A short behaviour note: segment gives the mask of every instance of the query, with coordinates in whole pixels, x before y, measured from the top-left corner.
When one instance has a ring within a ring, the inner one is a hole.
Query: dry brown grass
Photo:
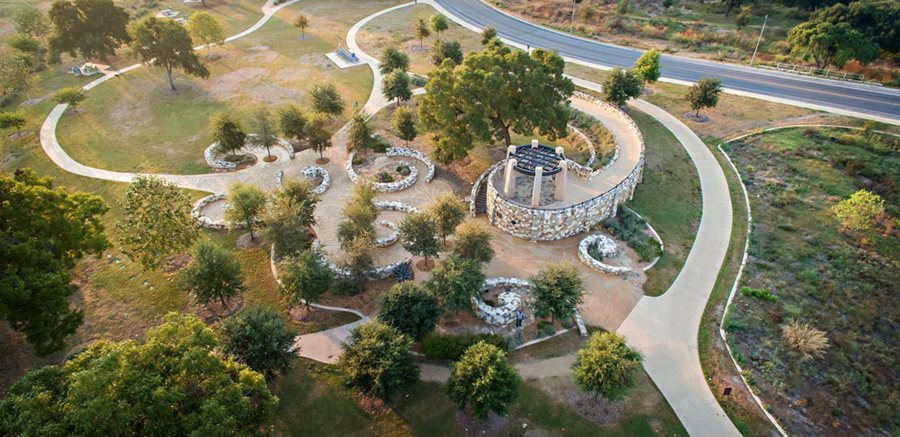
[[[782,338],[785,344],[790,348],[800,353],[803,359],[816,358],[821,358],[824,354],[825,350],[830,347],[829,341],[824,332],[806,323],[796,321],[792,321],[786,325],[782,326]]]

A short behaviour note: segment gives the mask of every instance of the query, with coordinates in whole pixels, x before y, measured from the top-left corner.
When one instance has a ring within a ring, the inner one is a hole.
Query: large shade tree
[[[183,26],[171,20],[159,20],[151,16],[140,21],[131,23],[128,27],[128,32],[131,38],[130,45],[134,53],[143,63],[162,67],[166,72],[167,77],[171,90],[176,90],[173,74],[175,69],[179,69],[190,75],[205,78],[209,78],[209,71],[200,61],[193,50],[191,36]]]
[[[346,106],[335,86],[331,83],[322,85],[316,85],[311,89],[310,94],[314,111],[329,116],[336,116],[341,114]]]
[[[100,255],[108,246],[100,217],[109,210],[100,197],[81,192],[69,193],[65,189],[53,186],[52,179],[38,177],[29,169],[16,171],[11,177],[0,176],[0,270],[0,319],[6,320],[13,329],[23,333],[38,354],[42,355],[59,350],[64,346],[65,338],[74,333],[82,321],[82,312],[69,307],[69,298],[74,291],[70,284],[70,270],[84,254]]]
[[[143,435],[148,436],[227,435],[258,435],[278,400],[271,394],[262,375],[236,361],[222,358],[217,352],[218,342],[215,333],[196,317],[174,314],[167,315],[165,323],[149,331],[143,343],[128,340],[116,343],[98,341],[60,366],[50,366],[29,373],[15,384],[0,403],[0,435],[42,436],[87,435],[98,436]]]
[[[498,44],[491,44],[480,52],[470,54],[459,67],[447,60],[431,73],[426,93],[419,106],[419,118],[425,127],[439,131],[444,141],[437,143],[436,158],[443,162],[460,159],[479,141],[499,140],[508,146],[513,132],[528,136],[536,131],[552,139],[566,135],[569,115],[568,100],[574,91],[574,83],[563,75],[564,61],[555,53],[538,49],[529,54]]]
[[[172,183],[156,176],[141,176],[134,179],[127,189],[123,203],[124,213],[122,219],[115,224],[119,230],[119,240],[123,251],[146,268],[155,270],[159,268],[165,259],[190,247],[198,237],[198,227],[191,213],[191,201],[187,194]]]
[[[792,48],[792,52],[807,58],[811,57],[818,68],[824,68],[831,64],[841,68],[851,59],[857,59],[863,64],[867,64],[876,58],[878,53],[878,46],[865,35],[846,22],[833,23],[827,21],[811,20],[797,25],[789,31],[787,41]]]
[[[52,53],[67,53],[73,56],[103,59],[114,54],[117,48],[131,39],[126,29],[130,15],[121,7],[116,5],[112,0],[57,0],[51,7],[48,13],[49,18],[53,25],[53,30],[47,42]]]

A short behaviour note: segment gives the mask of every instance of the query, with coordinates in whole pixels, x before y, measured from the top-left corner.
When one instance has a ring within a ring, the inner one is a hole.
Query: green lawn
[[[693,243],[700,216],[701,200],[698,177],[694,166],[688,154],[674,136],[666,128],[646,114],[632,109],[631,114],[641,130],[646,144],[646,160],[643,181],[638,185],[633,199],[628,205],[643,216],[659,233],[664,243],[665,251],[657,264],[647,272],[647,281],[644,285],[645,294],[656,296],[663,294],[679,272]]]

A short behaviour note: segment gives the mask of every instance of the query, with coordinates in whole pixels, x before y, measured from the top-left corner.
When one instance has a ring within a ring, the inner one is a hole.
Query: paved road
[[[850,115],[867,116],[895,124],[900,124],[900,91],[882,87],[811,78],[791,74],[695,59],[664,55],[662,59],[662,78],[678,81],[694,82],[704,77],[718,77],[728,90],[742,94],[764,96],[768,99],[818,109]],[[496,28],[499,36],[507,42],[556,50],[569,61],[603,67],[629,67],[643,52],[639,50],[596,42],[558,32],[509,16],[479,0],[431,0],[434,4],[443,9],[453,18],[460,20],[468,27],[480,28],[491,26]]]

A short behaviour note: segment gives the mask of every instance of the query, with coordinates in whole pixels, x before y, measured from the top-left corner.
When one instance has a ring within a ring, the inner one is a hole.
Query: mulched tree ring
[[[686,112],[688,113],[684,113],[684,117],[694,122],[701,123],[705,123],[709,121],[710,119],[707,115],[703,114],[698,114],[700,115],[695,114],[695,112]]]
[[[199,318],[208,324],[214,323],[219,320],[230,316],[238,312],[243,308],[245,303],[243,295],[238,295],[225,300],[225,305],[218,299],[214,299],[204,305],[198,303],[196,312]]]
[[[273,155],[268,155],[262,159],[266,162],[273,162],[277,160],[277,156]]]
[[[315,162],[316,164],[320,165],[324,165],[330,162],[330,159],[328,158],[317,158]]]
[[[435,263],[434,259],[429,259],[427,265],[425,264],[425,260],[424,259],[420,260],[416,263],[416,268],[422,271],[426,271],[426,272],[431,270],[435,267]]]

